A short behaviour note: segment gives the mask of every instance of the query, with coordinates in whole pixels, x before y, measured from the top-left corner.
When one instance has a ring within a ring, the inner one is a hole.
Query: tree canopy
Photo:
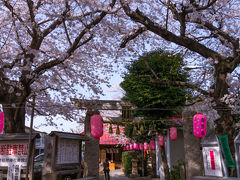
[[[32,95],[36,94],[38,107],[47,107],[38,110],[39,114],[55,115],[60,112],[70,112],[71,106],[61,106],[65,99],[61,100],[60,97],[68,97],[68,94],[79,94],[74,85],[78,84],[81,88],[87,86],[94,92],[98,92],[100,82],[106,82],[102,75],[111,71],[114,62],[123,60],[127,56],[134,56],[150,48],[173,49],[177,52],[182,53],[188,60],[188,64],[214,67],[211,71],[206,68],[200,70],[190,84],[171,81],[167,84],[179,84],[191,86],[199,91],[203,100],[211,104],[220,117],[215,120],[216,134],[228,134],[233,138],[237,132],[233,127],[232,111],[239,103],[239,79],[238,68],[240,61],[240,49],[239,44],[240,30],[239,8],[240,4],[239,0],[199,0],[195,1],[191,0],[137,0],[133,1],[117,0],[98,1],[74,0],[47,1],[41,0],[10,1],[0,0],[0,6],[1,16],[0,35],[0,82],[1,86],[0,93],[0,99],[6,118],[5,128],[11,130],[19,132],[24,130],[25,107]],[[55,90],[61,95],[53,97],[49,90]],[[165,84],[166,82],[156,78],[151,82]],[[71,112],[65,114],[71,116]],[[52,107],[61,107],[57,109]]]
[[[161,0],[157,2],[151,1],[128,1],[120,0],[121,5],[125,13],[130,19],[129,24],[125,20],[125,27],[132,23],[135,25],[134,30],[128,30],[132,33],[127,33],[122,43],[123,48],[128,42],[133,41],[129,46],[135,43],[147,38],[150,44],[154,46],[169,46],[168,42],[173,42],[176,50],[182,51],[186,48],[186,56],[202,66],[213,66],[213,71],[206,71],[212,76],[200,76],[201,72],[197,73],[195,80],[197,80],[196,86],[201,87],[201,94],[205,94],[202,98],[212,104],[212,107],[216,109],[220,117],[215,121],[217,134],[230,134],[232,138],[236,135],[236,131],[232,127],[233,123],[231,112],[232,105],[237,105],[238,93],[231,93],[232,86],[239,87],[237,69],[240,61],[239,40],[239,8],[240,2],[236,0],[230,1],[219,0],[201,1],[181,0],[183,1],[171,0]],[[207,84],[206,82],[213,82]],[[204,86],[201,85],[205,82]]]
[[[143,111],[136,113],[141,116],[142,115],[149,119],[156,120],[160,118],[166,118],[166,116],[170,117],[175,114],[180,113],[177,109],[185,104],[186,92],[186,87],[180,86],[172,86],[165,84],[164,85],[154,84],[149,81],[149,76],[153,77],[154,76],[151,71],[152,69],[156,74],[156,75],[164,81],[181,81],[186,82],[188,76],[186,71],[183,70],[184,63],[182,58],[180,54],[175,55],[170,52],[165,52],[161,50],[150,52],[138,58],[137,60],[126,66],[127,71],[123,77],[124,81],[119,85],[124,89],[125,93],[124,99],[128,100],[134,105],[139,108],[144,108],[149,109],[154,108],[151,110]],[[162,110],[153,110],[155,108],[162,108]],[[147,65],[150,67],[145,66],[147,61]]]
[[[5,132],[25,132],[25,114],[28,106],[32,106],[31,98],[36,95],[36,102],[35,109],[38,114],[52,117],[58,114],[62,114],[69,119],[74,119],[72,112],[73,107],[69,101],[69,97],[83,97],[81,89],[86,88],[93,94],[103,93],[100,87],[100,83],[107,83],[109,75],[112,70],[111,55],[106,58],[101,52],[104,48],[106,54],[109,50],[112,51],[106,41],[102,43],[104,32],[107,32],[106,28],[99,24],[108,13],[103,4],[90,1],[67,1],[63,0],[57,1],[28,0],[24,1],[12,0],[0,0],[0,10],[1,14],[0,21],[0,80],[0,102],[2,105],[5,116]],[[113,7],[115,2],[113,0],[109,5]]]

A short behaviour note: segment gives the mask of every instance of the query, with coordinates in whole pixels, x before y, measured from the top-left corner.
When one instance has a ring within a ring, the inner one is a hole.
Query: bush
[[[124,171],[125,176],[127,176],[131,174],[132,170],[132,163],[131,161],[133,156],[133,152],[131,151],[126,151],[122,153],[122,159]]]
[[[185,166],[184,163],[185,162],[179,161],[178,160],[178,165],[177,166],[173,166],[173,168],[170,173],[170,179],[173,180],[181,180],[180,174],[180,170],[181,166]],[[184,168],[185,170],[185,167]]]
[[[142,171],[142,156],[141,152],[137,154],[138,166],[138,174],[141,176],[143,176]],[[147,160],[148,159],[144,158],[144,176],[147,176],[148,175],[147,168]]]

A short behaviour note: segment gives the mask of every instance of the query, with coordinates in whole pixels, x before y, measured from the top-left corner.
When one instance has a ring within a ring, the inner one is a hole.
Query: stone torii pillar
[[[99,144],[99,139],[95,139],[91,134],[91,130],[90,119],[93,114],[98,113],[99,113],[99,110],[121,110],[123,105],[124,106],[130,106],[131,104],[127,102],[110,100],[91,100],[75,99],[71,99],[71,100],[75,107],[79,108],[80,109],[87,110],[85,119],[84,132],[85,134],[89,139],[90,140],[85,142],[85,148],[84,161],[87,167],[87,176],[92,176],[97,178],[97,180],[99,179],[99,149],[100,151]],[[117,118],[118,120],[119,122],[119,118]]]
[[[85,137],[86,135],[89,139],[90,140],[85,142],[85,146],[84,161],[87,166],[87,174],[85,175],[89,176],[93,176],[99,179],[99,149],[100,151],[99,144],[99,139],[92,137],[91,133],[91,129],[90,120],[91,116],[97,113],[98,113],[98,111],[88,110],[87,111],[85,119],[84,129]]]

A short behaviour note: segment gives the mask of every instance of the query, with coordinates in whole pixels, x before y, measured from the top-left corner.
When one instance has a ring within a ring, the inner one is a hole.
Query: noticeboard
[[[223,176],[221,160],[220,153],[220,148],[218,147],[203,147],[202,152],[203,152],[204,168],[206,177],[207,176],[214,176],[221,177]]]
[[[78,140],[63,139],[59,138],[58,141],[57,147],[56,164],[68,164],[81,163],[79,162],[80,158],[79,155],[80,145]]]

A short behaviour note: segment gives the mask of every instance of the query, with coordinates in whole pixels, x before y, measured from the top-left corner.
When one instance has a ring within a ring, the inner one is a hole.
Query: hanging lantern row
[[[177,128],[175,127],[171,127],[170,130],[170,137],[172,141],[175,141],[177,138]]]
[[[206,136],[207,128],[207,121],[206,116],[200,113],[196,113],[198,114],[194,115],[193,120],[193,132],[196,137],[201,138],[202,138]]]
[[[146,142],[144,142],[144,150],[147,150],[148,148],[148,143]]]
[[[91,133],[94,138],[99,139],[103,134],[103,120],[102,116],[98,114],[93,114],[95,115],[91,116]]]
[[[127,145],[122,149],[124,150],[128,150],[126,151],[131,150],[148,150],[149,146],[147,142],[144,142],[144,144],[140,143],[136,143]],[[155,150],[156,149],[155,145],[155,141],[153,140],[151,140],[150,143],[150,148],[151,150]]]
[[[4,114],[0,109],[0,134],[3,134],[4,126]]]
[[[155,142],[156,141],[152,140],[150,142],[150,148],[151,150],[155,150]]]
[[[135,150],[139,150],[140,148],[139,149],[139,144],[138,143],[134,143],[134,148]]]
[[[164,136],[163,135],[159,135],[158,138],[158,143],[160,147],[164,146]]]

